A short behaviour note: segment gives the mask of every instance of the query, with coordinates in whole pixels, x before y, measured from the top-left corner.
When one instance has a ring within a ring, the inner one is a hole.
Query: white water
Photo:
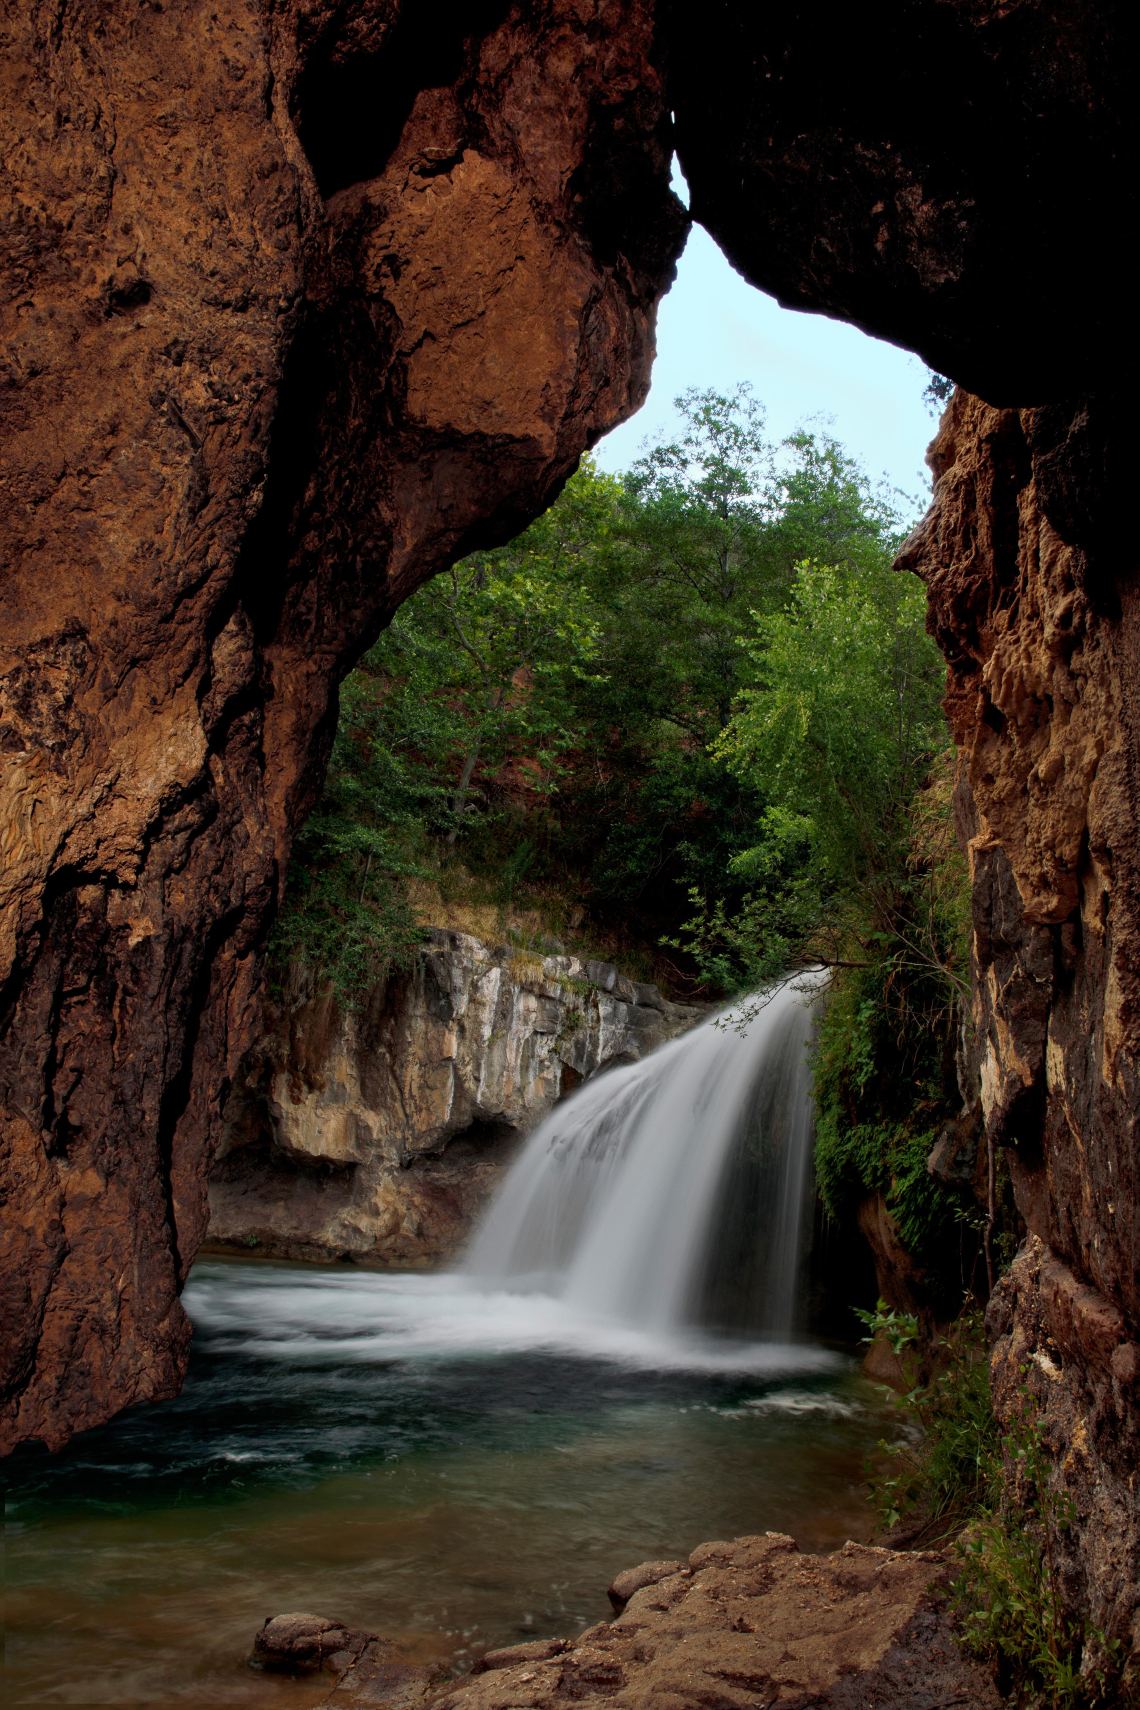
[[[734,1027],[731,1008],[639,1062],[601,1074],[556,1108],[535,1132],[475,1234],[464,1269],[486,1289],[542,1296],[577,1316],[628,1328],[660,1344],[725,1316],[716,1305],[745,1276],[753,1307],[742,1322],[737,1302],[734,1324],[770,1338],[787,1338],[796,1328],[798,1282],[804,1245],[812,1131],[808,1055],[816,977],[786,983],[771,994],[743,1032]]]

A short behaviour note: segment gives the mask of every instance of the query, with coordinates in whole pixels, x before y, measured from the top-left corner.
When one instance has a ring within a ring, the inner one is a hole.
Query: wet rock
[[[897,1552],[849,1543],[830,1556],[801,1555],[791,1538],[772,1533],[699,1546],[683,1572],[667,1573],[633,1591],[621,1615],[546,1657],[514,1657],[487,1673],[441,1688],[430,1700],[431,1710],[555,1710],[588,1701],[634,1710],[744,1710],[748,1707],[813,1706],[817,1710],[940,1710],[998,1710],[1001,1700],[988,1672],[961,1652],[947,1607],[948,1564],[937,1554]],[[676,1569],[678,1564],[664,1561],[630,1571],[634,1577],[647,1569]]]
[[[383,1705],[392,1710],[409,1710],[423,1702],[439,1675],[439,1669],[409,1664],[401,1658],[399,1647],[373,1633],[348,1628],[336,1621],[302,1612],[269,1617],[254,1639],[254,1661],[258,1666],[273,1672],[304,1676],[322,1671],[336,1676],[336,1684],[326,1702],[332,1706]]]
[[[374,1635],[349,1629],[343,1623],[327,1618],[305,1613],[288,1613],[268,1618],[254,1639],[254,1658],[260,1666],[270,1671],[301,1674],[326,1668],[339,1675],[343,1673],[374,1639]]]
[[[410,1710],[424,1703],[439,1677],[439,1669],[409,1664],[400,1659],[397,1649],[381,1640],[372,1640],[344,1672],[326,1702],[331,1710],[349,1710],[352,1705],[381,1705],[390,1710]]]
[[[639,1590],[672,1576],[687,1571],[687,1564],[679,1560],[661,1560],[646,1562],[620,1573],[608,1587],[607,1595],[616,1609],[621,1610]]]

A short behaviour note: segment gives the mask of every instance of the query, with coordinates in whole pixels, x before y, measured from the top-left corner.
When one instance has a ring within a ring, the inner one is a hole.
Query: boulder
[[[900,1552],[849,1543],[832,1555],[801,1555],[791,1537],[769,1534],[701,1545],[684,1565],[671,1560],[645,1564],[614,1580],[615,1587],[642,1581],[614,1622],[594,1625],[571,1644],[511,1647],[480,1673],[442,1687],[429,1701],[431,1710],[565,1710],[586,1700],[628,1710],[764,1710],[771,1706],[812,1706],[814,1710],[916,1710],[999,1710],[1001,1700],[989,1672],[961,1651],[948,1605],[948,1563],[936,1553]]]
[[[267,1618],[254,1640],[254,1660],[260,1667],[275,1672],[303,1674],[326,1668],[339,1675],[343,1673],[375,1636],[350,1629],[339,1621],[306,1613],[287,1613]]]

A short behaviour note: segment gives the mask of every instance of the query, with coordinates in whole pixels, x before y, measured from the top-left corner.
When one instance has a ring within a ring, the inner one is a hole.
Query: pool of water
[[[195,1267],[185,1298],[197,1331],[188,1382],[177,1400],[137,1408],[53,1456],[33,1445],[7,1463],[6,1582],[8,1703],[124,1705],[149,1702],[304,1707],[321,1702],[329,1687],[264,1675],[247,1666],[253,1634],[266,1616],[295,1609],[327,1614],[398,1639],[416,1659],[443,1659],[457,1669],[488,1646],[574,1631],[610,1613],[604,1589],[616,1572],[649,1557],[686,1554],[702,1539],[774,1529],[793,1533],[805,1549],[826,1549],[871,1532],[863,1460],[885,1429],[876,1394],[851,1357],[808,1343],[787,1347],[701,1339],[654,1341],[532,1295],[473,1293],[463,1280],[208,1259]]]

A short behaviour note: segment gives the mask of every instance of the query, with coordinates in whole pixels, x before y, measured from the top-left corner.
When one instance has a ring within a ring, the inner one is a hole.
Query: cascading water
[[[783,1338],[794,1332],[810,1183],[811,1116],[808,1054],[818,976],[800,976],[768,993],[744,1029],[734,1025],[740,1009],[727,1010],[638,1063],[610,1071],[577,1091],[538,1127],[475,1234],[464,1268],[485,1287],[553,1295],[572,1307],[660,1335],[710,1324]]]

